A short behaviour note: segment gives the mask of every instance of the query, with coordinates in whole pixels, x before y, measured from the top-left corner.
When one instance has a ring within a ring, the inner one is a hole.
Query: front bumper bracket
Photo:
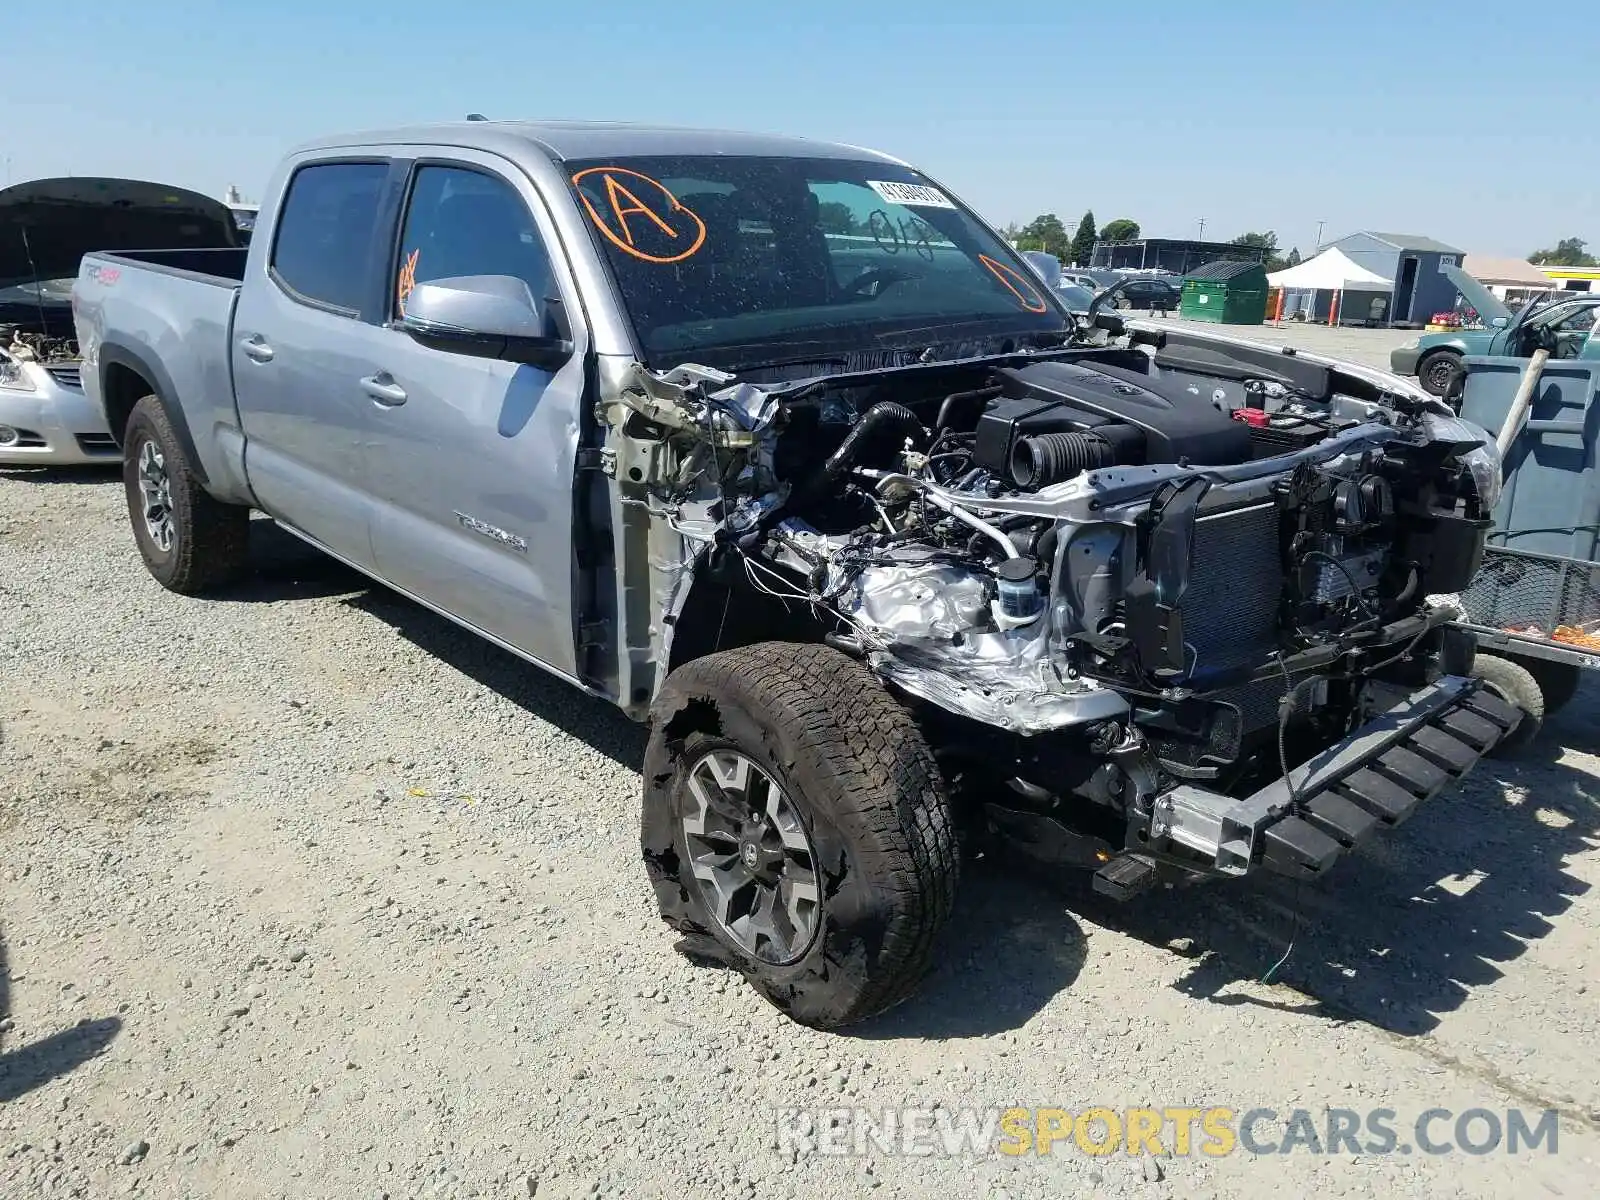
[[[1399,701],[1342,741],[1242,801],[1190,785],[1177,786],[1156,798],[1150,833],[1211,860],[1211,874],[1243,875],[1256,865],[1293,878],[1308,879],[1322,875],[1344,854],[1379,829],[1399,825],[1424,801],[1459,780],[1520,722],[1521,713],[1464,676],[1447,676]]]

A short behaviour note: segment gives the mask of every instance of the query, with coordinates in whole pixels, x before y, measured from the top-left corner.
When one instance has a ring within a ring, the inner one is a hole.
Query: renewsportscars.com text
[[[971,1108],[781,1108],[776,1111],[776,1149],[784,1155],[949,1157],[999,1155],[1015,1157],[1068,1153],[1222,1157],[1242,1151],[1254,1155],[1313,1154],[1409,1155],[1558,1153],[1560,1115],[1554,1110],[1427,1109],[1412,1115],[1387,1108],[1323,1110],[1213,1107],[1148,1107],[1117,1109],[1096,1106],[1075,1110],[1055,1107]]]

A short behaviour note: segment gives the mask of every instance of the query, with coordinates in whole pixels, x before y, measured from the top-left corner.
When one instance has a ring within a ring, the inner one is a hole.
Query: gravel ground
[[[1387,371],[1391,351],[1408,339],[1419,336],[1420,331],[1343,327],[1287,322],[1275,327],[1271,325],[1251,326],[1220,325],[1170,317],[1152,317],[1142,312],[1135,315],[1141,319],[1178,328],[1219,334],[1278,345],[1294,345],[1307,351],[1349,360]]]
[[[921,995],[875,1022],[836,1036],[795,1028],[729,976],[682,960],[656,916],[636,847],[641,732],[621,717],[294,543],[264,521],[254,530],[259,576],[219,599],[187,600],[162,592],[137,561],[117,481],[102,474],[0,472],[0,936],[0,1196],[435,1197],[663,1196],[856,1197],[1593,1195],[1600,1154],[1600,985],[1598,689],[1591,683],[1528,761],[1490,764],[1318,888],[1214,887],[1117,908],[980,863],[969,873],[938,969]],[[1046,1157],[780,1154],[775,1106],[1183,1106],[1396,1109],[1400,1130],[1425,1109],[1560,1109],[1559,1152],[1092,1158],[1064,1145]],[[1275,983],[1258,983],[1299,930]]]

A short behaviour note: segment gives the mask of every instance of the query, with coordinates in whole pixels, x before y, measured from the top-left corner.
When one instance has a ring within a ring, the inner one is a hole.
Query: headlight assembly
[[[0,353],[0,389],[23,392],[34,392],[35,386],[24,371],[21,363]]]
[[[1493,437],[1482,426],[1457,416],[1447,416],[1429,412],[1422,414],[1422,428],[1432,442],[1456,446],[1456,456],[1472,477],[1478,497],[1486,514],[1496,508],[1503,491],[1502,460]]]
[[[1471,475],[1481,504],[1486,515],[1496,508],[1503,492],[1503,468],[1501,456],[1494,442],[1490,440],[1463,455],[1462,462]]]

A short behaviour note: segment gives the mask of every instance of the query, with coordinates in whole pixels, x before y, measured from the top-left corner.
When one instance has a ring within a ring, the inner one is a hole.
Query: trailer
[[[1463,417],[1499,434],[1505,484],[1494,514],[1496,525],[1479,572],[1459,598],[1460,626],[1475,636],[1478,652],[1474,671],[1497,693],[1523,710],[1524,722],[1501,746],[1501,753],[1525,746],[1537,736],[1543,719],[1569,703],[1581,688],[1585,671],[1600,670],[1600,473],[1595,462],[1600,435],[1600,362],[1590,355],[1557,358],[1571,349],[1560,344],[1536,349],[1530,359],[1469,355],[1456,396]]]

